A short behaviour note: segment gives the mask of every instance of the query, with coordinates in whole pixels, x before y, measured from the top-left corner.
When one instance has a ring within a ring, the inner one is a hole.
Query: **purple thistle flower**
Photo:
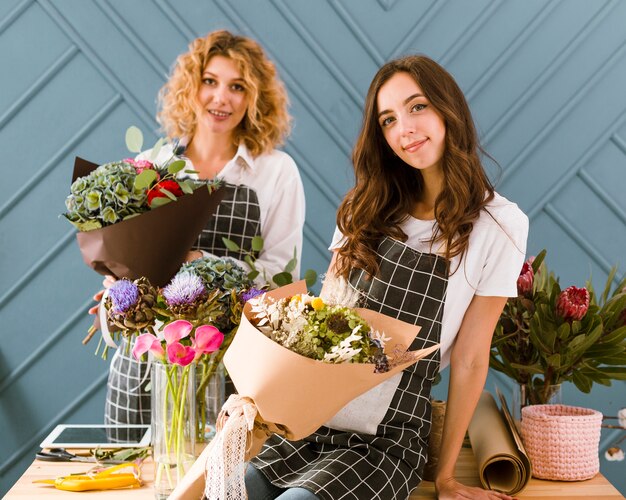
[[[266,292],[264,291],[266,290],[261,290],[256,288],[251,288],[241,294],[241,299],[244,303]]]
[[[136,284],[126,279],[122,279],[115,282],[109,289],[109,297],[112,303],[113,312],[117,314],[125,314],[130,308],[136,304],[139,296],[138,288]]]
[[[169,306],[182,305],[188,305],[192,304],[205,293],[205,288],[203,282],[200,277],[193,273],[189,272],[182,272],[177,274],[167,286],[163,290],[163,294]]]

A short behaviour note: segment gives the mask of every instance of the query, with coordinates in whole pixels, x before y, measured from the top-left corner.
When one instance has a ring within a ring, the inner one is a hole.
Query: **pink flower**
[[[193,329],[193,325],[189,321],[183,320],[176,320],[171,323],[167,324],[163,329],[164,337],[168,346],[171,344],[189,336],[189,335]]]
[[[188,346],[183,346],[179,341],[175,341],[167,345],[167,356],[170,363],[177,364],[181,366],[186,366],[193,362],[196,356],[194,349]]]
[[[196,329],[195,335],[192,344],[196,352],[196,359],[202,355],[216,351],[222,345],[225,336],[216,327],[209,325],[202,325]]]
[[[534,274],[530,259],[524,263],[521,271],[517,281],[517,285],[518,295],[528,296],[532,294],[534,278]]]
[[[159,359],[164,359],[165,353],[158,338],[152,334],[148,333],[145,333],[138,336],[132,351],[133,356],[138,360],[140,359],[142,355],[149,351],[156,357]]]
[[[564,319],[569,321],[576,320],[581,320],[585,315],[589,307],[590,299],[590,294],[586,288],[579,288],[574,286],[570,286],[561,292],[558,298],[556,306],[556,313]]]
[[[123,161],[132,164],[139,175],[143,170],[148,169],[152,169],[153,165],[150,161],[146,160],[136,160],[131,158],[127,158]]]

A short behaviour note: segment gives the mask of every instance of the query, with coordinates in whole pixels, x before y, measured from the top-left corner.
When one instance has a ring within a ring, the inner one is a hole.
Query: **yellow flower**
[[[312,306],[314,310],[318,311],[322,310],[325,306],[324,302],[323,301],[320,297],[315,297],[311,302],[311,306]]]
[[[291,303],[301,302],[302,301],[302,297],[301,294],[298,294],[291,297],[290,302]]]

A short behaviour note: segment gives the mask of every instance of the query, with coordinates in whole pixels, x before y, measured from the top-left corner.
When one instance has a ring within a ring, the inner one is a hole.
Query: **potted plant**
[[[548,270],[544,262],[546,251],[542,250],[535,258],[531,258],[524,263],[517,283],[519,295],[508,300],[496,327],[491,345],[490,366],[515,380],[520,387],[522,396],[520,403],[521,407],[531,404],[549,403],[552,389],[564,382],[571,382],[584,393],[589,393],[594,383],[610,386],[612,380],[626,380],[626,276],[617,286],[613,287],[616,270],[612,268],[601,296],[596,295],[590,279],[583,288],[571,286],[562,290],[557,277]]]

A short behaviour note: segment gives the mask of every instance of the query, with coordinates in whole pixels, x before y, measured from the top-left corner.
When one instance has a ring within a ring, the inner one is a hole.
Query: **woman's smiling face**
[[[248,104],[248,95],[243,77],[237,65],[233,60],[223,56],[217,55],[211,58],[202,72],[201,82],[197,95],[200,111],[198,117],[198,128],[216,133],[232,133],[244,118]]]
[[[417,83],[410,74],[403,72],[398,72],[382,85],[377,96],[378,121],[387,142],[396,155],[409,165],[420,170],[435,166],[439,167],[445,146],[445,124],[441,116],[430,103]]]

